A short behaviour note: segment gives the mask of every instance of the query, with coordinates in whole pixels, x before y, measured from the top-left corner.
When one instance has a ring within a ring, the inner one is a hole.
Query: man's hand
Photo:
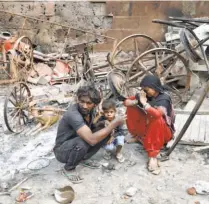
[[[127,115],[120,115],[116,117],[112,122],[114,123],[115,127],[122,125],[123,125],[127,118]]]
[[[129,106],[133,106],[137,103],[136,102],[135,100],[126,99],[124,102],[124,106],[128,107]]]
[[[147,99],[146,94],[142,89],[139,93],[139,99],[142,105],[146,104],[147,103]]]
[[[111,136],[109,140],[108,139],[107,144],[111,144],[113,142],[115,138],[112,136]]]

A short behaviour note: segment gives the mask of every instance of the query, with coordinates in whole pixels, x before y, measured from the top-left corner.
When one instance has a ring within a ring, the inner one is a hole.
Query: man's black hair
[[[105,111],[111,109],[116,110],[116,105],[114,100],[112,99],[108,99],[106,100],[102,103],[102,107],[103,111]]]
[[[78,99],[79,99],[84,96],[88,96],[95,105],[96,103],[96,105],[100,103],[101,99],[99,91],[93,86],[81,86],[83,87],[79,87],[79,89],[77,91],[77,95]]]

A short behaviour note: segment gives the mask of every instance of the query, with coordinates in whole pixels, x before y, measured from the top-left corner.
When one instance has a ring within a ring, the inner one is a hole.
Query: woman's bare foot
[[[132,138],[126,141],[126,143],[130,144],[133,143],[137,143],[138,142],[137,138],[133,137],[135,138]]]
[[[150,156],[148,163],[148,170],[153,174],[158,175],[160,172],[160,166],[158,161],[157,158],[151,157]]]

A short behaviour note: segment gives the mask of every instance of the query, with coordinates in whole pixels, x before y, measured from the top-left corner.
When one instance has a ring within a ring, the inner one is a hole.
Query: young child
[[[116,159],[121,163],[125,161],[125,159],[122,154],[121,152],[123,147],[125,138],[124,135],[124,131],[122,128],[122,126],[119,126],[113,130],[110,138],[106,145],[105,144],[104,148],[106,151],[104,158],[108,160],[112,158],[112,154],[114,150],[116,154]],[[110,99],[106,100],[102,103],[103,116],[98,120],[101,121],[105,121],[106,125],[107,124],[113,120],[115,119],[116,113],[116,106],[114,101]]]

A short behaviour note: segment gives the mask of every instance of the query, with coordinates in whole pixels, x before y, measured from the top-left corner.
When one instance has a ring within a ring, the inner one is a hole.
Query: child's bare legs
[[[121,153],[124,143],[124,136],[117,136],[116,141],[116,146],[117,144],[116,149],[116,157],[118,161],[118,162],[123,163],[125,160],[125,158],[124,158],[122,153]]]
[[[120,154],[123,146],[122,145],[118,145],[116,148],[116,155]]]

